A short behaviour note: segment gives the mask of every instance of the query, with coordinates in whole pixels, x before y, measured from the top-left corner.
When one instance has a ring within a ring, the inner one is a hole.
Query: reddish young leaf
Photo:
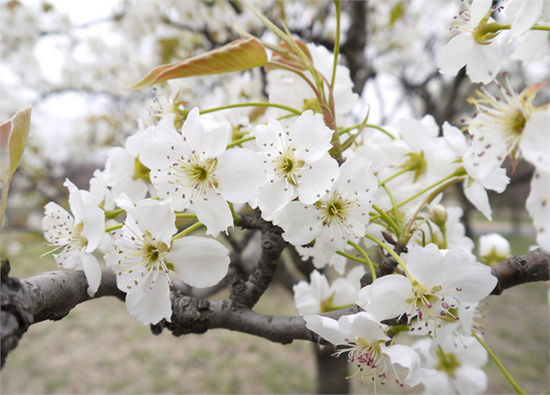
[[[163,65],[155,67],[136,84],[128,89],[139,89],[177,78],[219,74],[250,69],[256,67],[264,66],[267,62],[267,54],[261,43],[257,39],[237,40],[227,45],[214,50],[183,61],[168,65]]]

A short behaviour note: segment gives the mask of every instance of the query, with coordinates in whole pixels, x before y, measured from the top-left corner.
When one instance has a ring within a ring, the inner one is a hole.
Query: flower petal
[[[89,296],[93,297],[97,291],[99,287],[101,281],[102,273],[101,268],[97,259],[93,255],[83,251],[82,250],[80,255],[83,269],[88,283],[88,287],[87,291]]]
[[[406,277],[399,275],[389,275],[377,279],[370,285],[361,289],[358,293],[358,299],[355,303],[360,306],[381,321],[386,319],[398,317],[407,310],[408,303],[405,301],[413,295],[411,283]]]
[[[323,338],[334,345],[343,343],[347,343],[347,338],[348,334],[344,333],[340,329],[338,321],[330,318],[316,315],[307,315],[303,317],[306,322],[306,327],[310,330],[316,333]]]
[[[193,206],[195,210],[198,220],[204,224],[207,228],[206,233],[214,237],[218,236],[220,232],[224,232],[234,224],[232,213],[226,200],[223,195],[217,193],[213,188],[209,188],[209,189],[195,197],[193,201]]]
[[[156,324],[164,318],[170,323],[172,311],[169,295],[170,290],[167,276],[161,275],[157,277],[154,283],[151,282],[152,276],[150,275],[139,283],[141,285],[133,287],[126,295],[126,305],[129,313],[140,322],[145,325],[152,324]]]
[[[196,287],[207,287],[215,285],[221,281],[227,273],[230,261],[227,248],[217,241],[212,239],[194,236],[187,236],[173,242],[170,252],[167,255],[167,260],[172,263],[177,274],[186,284]]]
[[[332,137],[333,131],[326,126],[320,113],[315,115],[311,110],[307,110],[288,127],[290,143],[288,144],[296,149],[295,153],[296,157],[308,163],[312,163],[317,161],[327,153],[332,146],[330,142]]]
[[[264,183],[265,179],[265,173],[261,159],[256,152],[249,149],[239,148],[233,148],[223,153],[219,159],[216,174],[219,184],[219,190],[225,197],[229,201],[235,203],[245,203],[256,197]]]

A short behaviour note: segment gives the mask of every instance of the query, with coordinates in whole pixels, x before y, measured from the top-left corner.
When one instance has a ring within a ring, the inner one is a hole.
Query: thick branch
[[[246,282],[239,276],[235,276],[234,280],[230,283],[230,298],[234,308],[252,308],[263,294],[273,279],[275,272],[280,265],[280,256],[287,244],[281,237],[282,229],[262,219],[260,211],[258,209],[253,216],[243,216],[241,222],[242,228],[260,230],[261,234],[261,242],[262,254],[255,271],[250,276]]]
[[[493,266],[491,272],[498,280],[497,285],[491,294],[494,295],[500,295],[506,289],[519,285],[531,282],[542,281],[548,281],[550,278],[549,272],[550,266],[550,253],[540,248],[521,256],[512,256],[504,260]]]
[[[4,365],[8,352],[17,346],[19,340],[31,325],[48,319],[53,320],[59,320],[66,316],[75,306],[85,301],[92,299],[87,293],[88,285],[83,271],[62,271],[46,272],[24,280],[9,277],[10,265],[8,261],[3,261],[1,275],[2,286],[1,291],[1,366]],[[117,288],[115,274],[110,270],[104,270],[101,284],[94,298],[98,298],[102,296],[115,296],[124,300],[125,294]]]
[[[9,277],[9,264],[6,260],[2,267],[1,310],[1,337],[2,367],[7,355],[17,344],[30,325],[47,319],[58,320],[66,316],[70,310],[78,304],[91,299],[87,293],[87,283],[83,271],[62,271],[48,272],[23,280]],[[275,316],[260,314],[238,304],[231,297],[223,301],[212,302],[183,295],[176,292],[172,294],[173,313],[171,323],[162,322],[152,328],[154,333],[160,333],[164,327],[170,330],[177,336],[188,333],[203,333],[209,329],[224,328],[254,335],[285,344],[295,339],[322,342],[320,338],[308,330],[301,316]],[[550,253],[538,249],[521,256],[511,257],[492,267],[492,273],[499,279],[493,294],[500,295],[503,290],[528,282],[549,280]],[[126,295],[117,288],[115,275],[111,270],[104,270],[100,287],[94,298],[105,296],[115,296],[123,300]],[[347,314],[352,314],[358,311],[358,307],[354,307],[322,314],[335,319]],[[257,284],[249,280],[243,283],[245,287],[243,294],[256,295]],[[270,256],[271,262],[278,261],[278,256]]]

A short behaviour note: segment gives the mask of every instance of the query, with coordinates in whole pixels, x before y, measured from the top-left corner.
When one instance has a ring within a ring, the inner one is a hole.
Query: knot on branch
[[[208,321],[214,314],[210,307],[210,302],[203,299],[198,299],[177,293],[172,296],[172,313],[171,322],[162,321],[158,324],[150,326],[153,334],[158,335],[162,332],[163,328],[170,330],[174,336],[180,336],[185,334],[194,333],[200,334],[205,333],[208,329]]]
[[[236,274],[233,278],[229,285],[229,289],[231,297],[231,308],[234,310],[240,308],[248,308],[250,301],[250,297],[247,292],[247,287],[245,282],[239,274]]]
[[[512,256],[491,267],[491,272],[498,280],[497,285],[491,294],[494,295],[500,295],[506,289],[525,283],[537,281],[548,281],[550,277],[550,253],[540,248],[521,256]]]
[[[1,272],[1,286],[0,290],[1,310],[1,363],[0,368],[4,366],[8,353],[18,346],[19,341],[28,328],[34,321],[33,314],[34,306],[33,299],[28,295],[28,291],[22,285],[19,279],[15,278],[9,277],[10,267],[9,260],[2,261]]]

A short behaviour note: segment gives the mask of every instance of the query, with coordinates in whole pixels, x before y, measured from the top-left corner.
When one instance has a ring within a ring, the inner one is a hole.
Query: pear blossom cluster
[[[495,11],[504,11],[510,25],[511,34],[508,41],[515,42],[524,35],[529,35],[522,44],[518,45],[511,57],[521,61],[526,64],[537,61],[550,54],[550,46],[548,42],[548,30],[530,30],[535,26],[548,26],[550,19],[550,7],[548,3],[542,0],[534,1],[510,0],[496,10],[490,0],[473,0],[470,5],[470,1],[465,0],[463,9],[456,18],[456,23],[452,29],[456,31],[457,35],[449,41],[438,64],[442,74],[456,75],[461,68],[466,66],[466,72],[473,83],[479,83],[487,84],[494,80],[501,69],[504,58],[502,51],[503,43],[499,42],[499,36],[504,29],[504,24],[499,23],[493,18]]]
[[[510,247],[499,234],[482,237],[478,255],[460,220],[464,210],[447,203],[442,194],[454,184],[460,185],[469,201],[490,220],[492,215],[487,190],[502,192],[510,181],[503,164],[508,156],[514,165],[524,159],[535,167],[527,207],[537,231],[537,245],[549,251],[549,104],[534,104],[535,95],[546,85],[543,81],[516,93],[506,78],[506,85],[495,82],[503,98],[497,98],[483,86],[470,101],[477,112],[462,130],[446,121],[440,128],[433,117],[399,120],[396,124],[366,127],[366,121],[356,124],[350,113],[358,99],[347,67],[334,61],[337,56],[324,47],[309,44],[271,28],[285,45],[256,41],[273,51],[266,63],[266,112],[243,111],[247,102],[236,99],[219,109],[199,107],[173,82],[171,99],[158,95],[152,109],[156,121],[148,125],[139,120],[136,133],[127,138],[123,147],[110,148],[104,170],[96,170],[88,191],[80,189],[67,179],[70,212],[53,202],[47,204],[42,224],[48,245],[55,247],[54,256],[60,268],[84,270],[92,297],[101,284],[100,256],[116,276],[118,288],[125,293],[128,312],[144,325],[172,321],[171,290],[176,279],[196,288],[212,287],[228,276],[230,250],[219,240],[221,235],[236,232],[242,215],[258,210],[264,220],[280,227],[283,240],[305,260],[310,259],[316,268],[309,278],[294,285],[294,300],[307,328],[334,347],[336,357],[346,354],[357,375],[378,385],[391,381],[412,387],[422,383],[428,393],[480,394],[487,388],[487,377],[480,368],[488,361],[474,321],[477,307],[498,285],[490,266],[510,256]],[[473,82],[490,83],[499,71],[503,56],[496,38],[504,27],[492,19],[491,1],[474,0],[458,17],[457,36],[450,41],[439,63],[442,74],[456,74],[464,65]],[[513,0],[503,6],[511,22],[512,42],[536,25],[547,10],[538,1],[523,6]],[[389,257],[397,263],[392,273],[377,277],[376,269]],[[338,320],[322,314],[348,309]],[[401,340],[406,336],[423,337],[413,345]],[[243,85],[255,77],[252,73],[242,75]],[[522,55],[523,62],[541,55]],[[525,43],[519,53],[530,52]]]

